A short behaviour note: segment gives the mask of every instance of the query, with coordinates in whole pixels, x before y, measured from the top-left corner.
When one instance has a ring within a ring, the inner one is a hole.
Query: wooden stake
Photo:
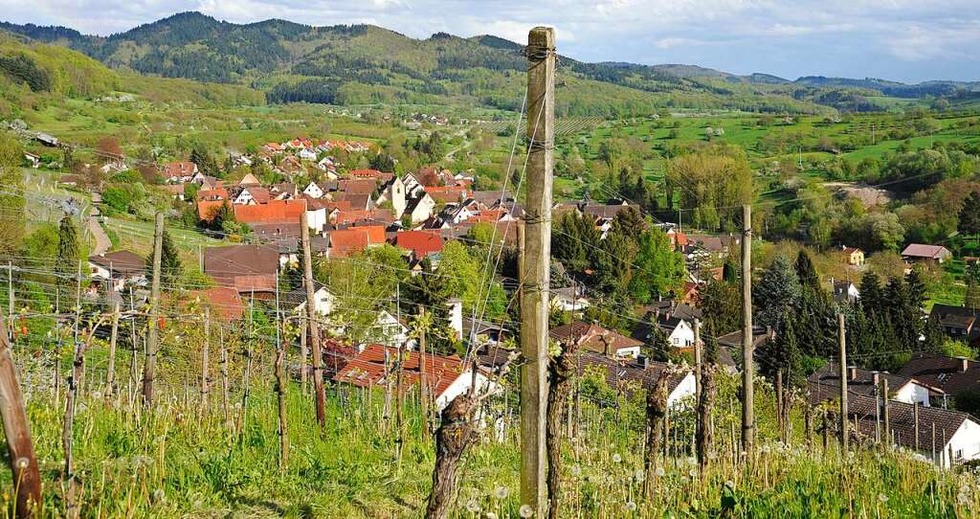
[[[419,367],[420,397],[424,429],[427,435],[431,432],[431,418],[429,406],[429,390],[427,382],[425,363],[426,347],[426,337],[425,308],[419,305],[419,322],[420,326],[419,331]]]
[[[120,314],[120,304],[116,303],[113,310],[112,322],[107,363],[107,368],[105,388],[105,397],[107,402],[111,402],[116,392],[115,373],[116,353],[118,334],[118,329]]]
[[[890,419],[889,414],[889,393],[888,380],[882,375],[881,382],[881,390],[883,402],[884,437],[887,445],[891,445]]]
[[[278,273],[277,272],[276,293],[276,356],[274,365],[278,412],[278,434],[280,439],[279,460],[280,471],[285,470],[288,461],[289,451],[286,411],[286,378],[284,373],[285,347],[282,340],[281,326],[282,322],[280,311],[280,301]]]
[[[743,321],[742,349],[743,367],[742,387],[743,393],[742,424],[742,449],[750,460],[754,458],[755,433],[754,398],[754,352],[752,322],[752,295],[751,239],[752,235],[751,222],[751,205],[743,205],[742,271]]]
[[[36,517],[38,510],[37,505],[42,502],[41,483],[38,465],[31,437],[30,425],[27,417],[17,372],[11,353],[9,340],[5,333],[0,333],[0,413],[9,454],[7,458],[12,475],[13,485],[11,492],[15,499],[15,515],[20,519]],[[0,315],[0,329],[5,329],[2,315]]]
[[[643,495],[648,501],[652,501],[653,497],[655,473],[659,464],[657,460],[664,447],[664,432],[667,427],[666,423],[668,408],[668,385],[669,375],[668,371],[664,370],[655,384],[647,389],[646,416],[646,445],[644,463]]]
[[[208,410],[210,397],[210,374],[209,365],[210,343],[210,329],[211,323],[209,306],[204,306],[204,338],[201,367],[202,371],[201,377],[200,414],[202,417],[206,416]]]
[[[694,343],[694,354],[695,394],[695,402],[700,402],[700,394],[702,385],[701,376],[703,360],[703,345],[701,341],[700,334],[701,324],[699,319],[695,318],[693,323]]]
[[[525,239],[520,277],[520,315],[521,325],[520,340],[524,363],[521,370],[521,424],[522,440],[521,473],[521,503],[531,506],[537,517],[546,517],[548,502],[546,494],[546,441],[548,386],[547,380],[551,217],[554,151],[554,78],[556,62],[555,35],[553,28],[537,27],[529,32],[527,51],[528,61],[528,98],[527,135],[529,139],[527,170],[527,203],[524,221]]]
[[[845,318],[843,313],[838,313],[838,320],[839,365],[840,385],[840,442],[842,450],[842,454],[848,450],[849,437],[848,432],[848,402],[847,389],[848,385],[847,370]]]
[[[145,408],[149,409],[152,405],[153,399],[153,385],[154,381],[159,329],[157,321],[160,317],[160,293],[162,250],[162,242],[164,227],[164,216],[162,212],[158,212],[156,216],[154,241],[153,264],[150,303],[150,309],[146,355],[144,366],[142,394]]]
[[[325,397],[323,381],[321,340],[317,320],[315,304],[315,294],[312,269],[312,255],[307,212],[303,212],[301,218],[301,235],[304,263],[304,282],[306,293],[306,306],[308,327],[311,339],[313,352],[313,377],[315,396],[315,409],[317,422],[321,429],[325,428]]]

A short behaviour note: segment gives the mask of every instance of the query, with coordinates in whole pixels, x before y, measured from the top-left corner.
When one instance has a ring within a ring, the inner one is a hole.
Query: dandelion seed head
[[[958,503],[962,505],[966,504],[968,500],[968,496],[964,493],[963,494],[962,492],[958,494],[957,499]]]
[[[689,472],[689,476],[692,480],[693,479],[697,476],[697,470],[692,468]]]
[[[505,486],[497,486],[494,491],[494,496],[498,499],[506,499],[509,494],[509,488]]]
[[[525,518],[531,518],[534,514],[534,510],[531,505],[527,504],[523,504],[519,509],[519,513],[520,517]]]
[[[665,475],[665,471],[663,467],[657,467],[655,471],[656,476],[658,477],[662,477]]]
[[[634,479],[639,482],[643,481],[645,477],[644,471],[641,469],[637,469],[634,473]]]
[[[887,502],[889,498],[888,497],[887,495],[883,494],[879,494],[878,496],[878,500],[883,503]]]
[[[622,461],[622,456],[619,454],[617,453],[612,456],[612,461],[615,463],[621,463]]]
[[[161,488],[156,488],[153,493],[153,498],[154,502],[164,502],[166,498],[165,491]]]
[[[29,460],[25,457],[21,457],[16,460],[16,467],[20,469],[25,469],[27,468],[29,464]]]
[[[478,513],[482,510],[480,506],[475,500],[471,500],[467,503],[466,507],[469,512],[474,513]]]
[[[625,506],[628,511],[634,511],[638,508],[637,507],[636,503],[632,501],[628,501]]]
[[[727,480],[724,485],[730,489],[734,489],[735,487],[735,483],[731,480]]]
[[[487,518],[485,519],[498,519],[498,517],[496,513],[491,512],[487,512],[485,517]]]

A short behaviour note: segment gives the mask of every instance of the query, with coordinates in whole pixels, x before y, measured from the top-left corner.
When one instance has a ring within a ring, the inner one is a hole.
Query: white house
[[[674,347],[679,348],[686,348],[693,347],[694,343],[694,334],[693,325],[684,319],[673,316],[669,317],[665,315],[658,318],[658,324],[668,336],[669,343]]]
[[[314,199],[319,199],[323,197],[325,193],[323,189],[315,182],[311,181],[306,187],[302,193]]]
[[[244,187],[233,200],[232,203],[236,205],[254,205],[255,201],[254,197],[250,191],[248,187]]]
[[[90,256],[88,260],[90,276],[94,279],[109,283],[110,290],[121,291],[127,283],[142,284],[146,282],[146,259],[132,252],[124,250],[115,252]]]
[[[450,385],[437,395],[436,400],[436,408],[441,411],[454,399],[459,395],[468,392],[473,385],[473,375],[471,371],[465,371],[456,377]],[[478,370],[476,376],[475,392],[481,395],[489,393],[492,394],[500,391],[500,385],[496,382],[490,379]]]
[[[372,328],[369,332],[369,340],[378,343],[391,347],[396,347],[403,345],[410,350],[415,348],[415,341],[408,338],[408,334],[409,330],[407,326],[399,321],[396,317],[386,310],[381,310],[378,315]]]
[[[301,160],[314,161],[316,160],[317,156],[316,152],[312,149],[308,148],[304,148],[298,152],[298,156]]]
[[[318,233],[323,232],[326,226],[329,222],[330,215],[327,211],[325,207],[313,210],[308,210],[306,211],[308,226],[310,229]]]
[[[584,287],[576,286],[571,287],[557,288],[551,289],[550,294],[551,295],[550,302],[552,308],[567,312],[577,313],[589,308],[590,304],[589,300],[585,296]]]
[[[321,283],[314,280],[314,310],[320,315],[325,316],[329,315],[332,311],[336,302],[336,297]],[[283,298],[283,303],[289,306],[293,312],[302,312],[306,310],[307,294],[305,288],[301,287],[286,294]]]
[[[871,371],[850,366],[845,369],[848,392],[873,397],[880,394],[883,382],[887,380],[889,397],[893,401],[909,404],[917,404],[923,407],[930,407],[930,391],[927,386],[912,378],[887,372]],[[840,375],[839,364],[828,363],[808,377],[808,387],[811,403],[816,404],[825,400],[838,398],[840,393]]]

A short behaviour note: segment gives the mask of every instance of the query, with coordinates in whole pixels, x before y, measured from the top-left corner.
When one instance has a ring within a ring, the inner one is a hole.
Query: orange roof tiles
[[[401,391],[406,391],[420,382],[420,357],[424,358],[426,384],[435,396],[444,393],[465,370],[461,360],[454,357],[445,357],[428,354],[421,356],[419,352],[409,351],[403,353],[403,382]],[[386,350],[388,359],[387,364],[391,370],[392,361],[397,357],[398,349],[375,344],[367,347],[334,376],[334,381],[350,383],[359,387],[370,387],[385,384]]]
[[[289,222],[298,221],[306,210],[306,201],[302,199],[294,200],[273,200],[266,204],[252,205],[237,205],[234,207],[236,218],[239,222],[251,223]]]
[[[366,230],[355,228],[339,230],[329,232],[330,255],[333,257],[347,257],[353,252],[366,249],[370,241],[370,233]]]
[[[419,259],[433,253],[440,253],[443,249],[443,241],[439,233],[425,231],[404,231],[396,234],[395,241],[396,246],[413,251]]]

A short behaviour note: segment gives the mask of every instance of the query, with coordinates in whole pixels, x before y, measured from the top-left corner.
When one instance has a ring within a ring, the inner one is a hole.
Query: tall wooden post
[[[315,404],[316,420],[321,429],[325,427],[325,397],[323,384],[322,355],[319,328],[317,321],[315,302],[315,294],[312,270],[312,256],[307,212],[303,211],[301,218],[301,235],[304,263],[304,283],[307,297],[306,302],[307,320],[313,351],[313,379],[315,395]]]
[[[890,417],[889,412],[889,393],[888,380],[882,375],[881,382],[881,390],[883,405],[884,435],[886,445],[891,445]]]
[[[418,307],[419,315],[418,320],[419,328],[419,368],[420,396],[423,421],[423,429],[428,435],[431,425],[429,403],[429,391],[425,364],[426,350],[426,332],[425,309],[422,305]]]
[[[742,269],[743,321],[742,347],[743,369],[742,449],[751,460],[754,454],[755,432],[754,401],[754,354],[752,326],[752,300],[751,285],[752,279],[751,256],[751,205],[743,205]]]
[[[120,314],[120,307],[119,303],[115,303],[113,311],[107,365],[107,369],[105,389],[105,397],[107,402],[112,400],[116,392],[115,374],[116,352],[118,336],[118,329]]]
[[[286,411],[286,379],[284,371],[285,353],[285,347],[283,343],[281,330],[283,321],[280,311],[280,302],[279,281],[277,272],[276,281],[275,317],[276,321],[276,354],[274,367],[276,386],[278,417],[278,433],[280,441],[279,470],[285,470],[288,461],[289,451]]]
[[[521,472],[521,503],[533,507],[536,517],[546,517],[548,504],[546,485],[546,413],[549,388],[547,379],[551,217],[554,149],[554,77],[556,60],[554,28],[536,27],[529,32],[527,51],[528,63],[528,96],[527,135],[529,139],[527,177],[528,192],[524,230],[525,239],[520,272],[520,318],[521,322],[520,339],[524,363],[521,368],[521,427],[522,449]]]
[[[695,388],[695,402],[699,402],[702,383],[701,376],[703,357],[703,346],[700,337],[700,330],[701,324],[699,319],[695,318],[693,323],[694,343],[694,358]]]
[[[162,212],[158,212],[156,216],[154,240],[153,263],[150,303],[150,313],[148,321],[148,330],[143,377],[142,393],[145,407],[150,409],[153,399],[153,388],[159,332],[157,321],[160,317],[160,293],[162,250],[162,241],[164,226],[164,216]]]
[[[843,313],[838,313],[838,320],[839,361],[840,391],[840,441],[842,449],[842,453],[848,450],[848,441],[849,441],[847,416],[848,412],[847,387],[848,387],[847,371],[846,341],[845,318]]]
[[[208,410],[210,397],[210,373],[209,366],[210,344],[210,327],[211,323],[210,312],[210,307],[204,306],[204,339],[202,355],[202,363],[201,367],[202,371],[201,378],[200,413],[202,417],[206,415]]]
[[[13,481],[12,493],[16,500],[16,516],[21,519],[35,517],[36,507],[41,501],[41,484],[38,465],[31,437],[30,426],[27,416],[15,365],[11,353],[8,337],[0,332],[0,417],[2,417],[4,434],[9,452],[8,459]],[[4,328],[3,316],[0,314],[0,329]]]

